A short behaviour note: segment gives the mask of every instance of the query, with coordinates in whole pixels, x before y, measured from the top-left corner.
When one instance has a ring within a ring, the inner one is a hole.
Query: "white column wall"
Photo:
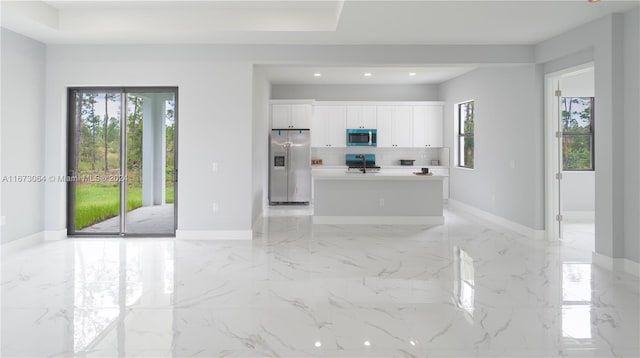
[[[164,115],[166,112],[166,100],[170,99],[167,94],[159,93],[145,93],[143,97],[143,184],[142,188],[143,198],[143,206],[161,205],[165,203],[166,189],[166,126]]]
[[[270,109],[269,100],[271,92],[271,85],[265,74],[264,70],[257,66],[254,66],[252,99],[253,103],[252,141],[253,145],[252,154],[252,214],[251,219],[254,224],[261,216],[268,203],[268,199],[269,153],[267,149],[269,145],[269,129]]]
[[[638,113],[638,106],[640,102],[640,7],[624,14],[624,117],[625,121],[624,128],[624,152],[625,156],[624,177],[624,234],[625,238],[624,247],[625,258],[640,263],[640,213],[640,117]]]
[[[159,94],[155,96],[154,106],[155,104],[156,122],[154,128],[154,180],[153,205],[160,205],[165,204],[166,184],[166,125],[164,115],[166,112],[166,102],[165,95]]]
[[[143,98],[143,123],[142,154],[142,200],[143,206],[150,206],[154,205],[154,191],[155,179],[155,161],[154,157],[156,156],[155,147],[156,138],[155,134],[157,125],[157,105],[155,95],[145,95]]]

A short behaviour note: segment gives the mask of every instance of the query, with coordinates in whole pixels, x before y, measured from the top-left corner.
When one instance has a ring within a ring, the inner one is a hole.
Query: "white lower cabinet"
[[[311,147],[346,147],[346,106],[316,106],[314,112],[311,122]]]
[[[443,199],[449,199],[449,169],[433,168],[435,169],[430,169],[433,174],[436,175],[442,175],[447,177],[443,180]]]

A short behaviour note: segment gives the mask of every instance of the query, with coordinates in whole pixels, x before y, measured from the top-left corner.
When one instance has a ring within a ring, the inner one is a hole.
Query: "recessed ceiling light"
[[[365,341],[364,344],[366,346],[371,346],[371,343],[369,341]]]
[[[415,72],[411,72],[410,71],[409,76],[416,76],[416,73]]]
[[[313,76],[316,77],[320,77],[323,75],[320,73],[314,73]]]
[[[367,77],[371,77],[372,75],[372,73],[368,72],[364,73],[364,76]]]
[[[322,345],[323,344],[319,341],[316,341],[315,343],[315,347],[321,347]]]

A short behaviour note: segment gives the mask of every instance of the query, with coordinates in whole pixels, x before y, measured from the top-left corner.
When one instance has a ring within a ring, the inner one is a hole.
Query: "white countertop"
[[[446,166],[437,166],[425,165],[409,166],[387,165],[380,166],[382,170],[387,169],[392,169],[397,170],[395,169],[411,170],[420,171],[421,168],[425,167],[431,169],[450,169]],[[338,169],[345,170],[348,168],[346,165],[311,165],[313,170],[319,169],[320,170],[334,170]]]
[[[435,175],[418,175],[411,173],[386,173],[382,172],[374,173],[367,173],[365,174],[356,172],[354,173],[348,173],[345,171],[339,171],[334,171],[313,172],[313,176],[314,180],[355,180],[394,181],[400,180],[413,181],[431,181],[444,180],[447,176]]]

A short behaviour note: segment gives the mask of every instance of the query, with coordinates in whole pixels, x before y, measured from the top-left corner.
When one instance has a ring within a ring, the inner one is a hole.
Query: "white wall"
[[[2,104],[1,115],[1,154],[2,176],[37,175],[44,175],[44,131],[43,126],[44,112],[45,58],[46,52],[43,44],[2,28],[1,33],[1,100]],[[2,183],[1,215],[6,216],[6,225],[2,226],[1,244],[44,231],[44,189],[50,184],[39,183]]]
[[[418,101],[439,100],[439,89],[438,85],[350,85],[346,84],[338,85],[331,85],[327,84],[319,85],[308,84],[304,85],[297,85],[275,84],[272,87],[271,99],[314,99],[320,101]]]
[[[595,171],[586,171],[582,172],[572,171],[564,171],[563,175],[561,195],[562,210],[569,212],[593,212],[595,209]],[[564,77],[560,80],[560,86],[563,97],[595,97],[595,81],[593,68],[568,76]]]
[[[255,223],[262,213],[267,204],[269,157],[268,153],[269,117],[269,102],[271,85],[265,75],[264,70],[254,65],[253,84],[253,101],[252,146],[252,223]]]
[[[578,171],[573,172],[569,171],[565,171],[563,174],[561,196],[562,194],[562,210],[569,215],[573,212],[595,212],[595,173],[591,171],[582,172]]]
[[[200,57],[197,52],[178,51],[174,48],[169,52],[181,52],[182,60],[168,60],[161,56],[152,56],[145,50],[137,52],[128,47],[49,46],[47,51],[46,116],[46,173],[50,175],[63,175],[66,167],[66,87],[72,86],[179,86],[178,149],[179,160],[178,201],[178,231],[239,230],[241,235],[250,235],[252,197],[252,134],[252,64],[240,61],[228,62],[208,61]],[[64,184],[47,187],[45,204],[46,226],[50,231],[65,228],[65,213],[66,201]],[[212,163],[218,163],[218,172],[212,171]],[[217,213],[212,209],[215,202],[218,207]]]
[[[455,148],[454,115],[456,103],[475,99],[475,153],[473,170],[456,167],[458,160],[452,159],[450,174],[451,198],[525,226],[535,229],[544,229],[543,184],[543,153],[542,80],[539,65],[516,66],[484,68],[476,70],[444,83],[441,87],[441,96],[445,101],[445,146]],[[515,168],[509,167],[512,159],[515,163]],[[452,158],[456,158],[452,149]]]
[[[624,132],[624,230],[625,237],[624,246],[625,257],[636,262],[640,262],[640,139],[640,119],[638,108],[640,100],[640,9],[636,9],[625,14],[624,19]]]

